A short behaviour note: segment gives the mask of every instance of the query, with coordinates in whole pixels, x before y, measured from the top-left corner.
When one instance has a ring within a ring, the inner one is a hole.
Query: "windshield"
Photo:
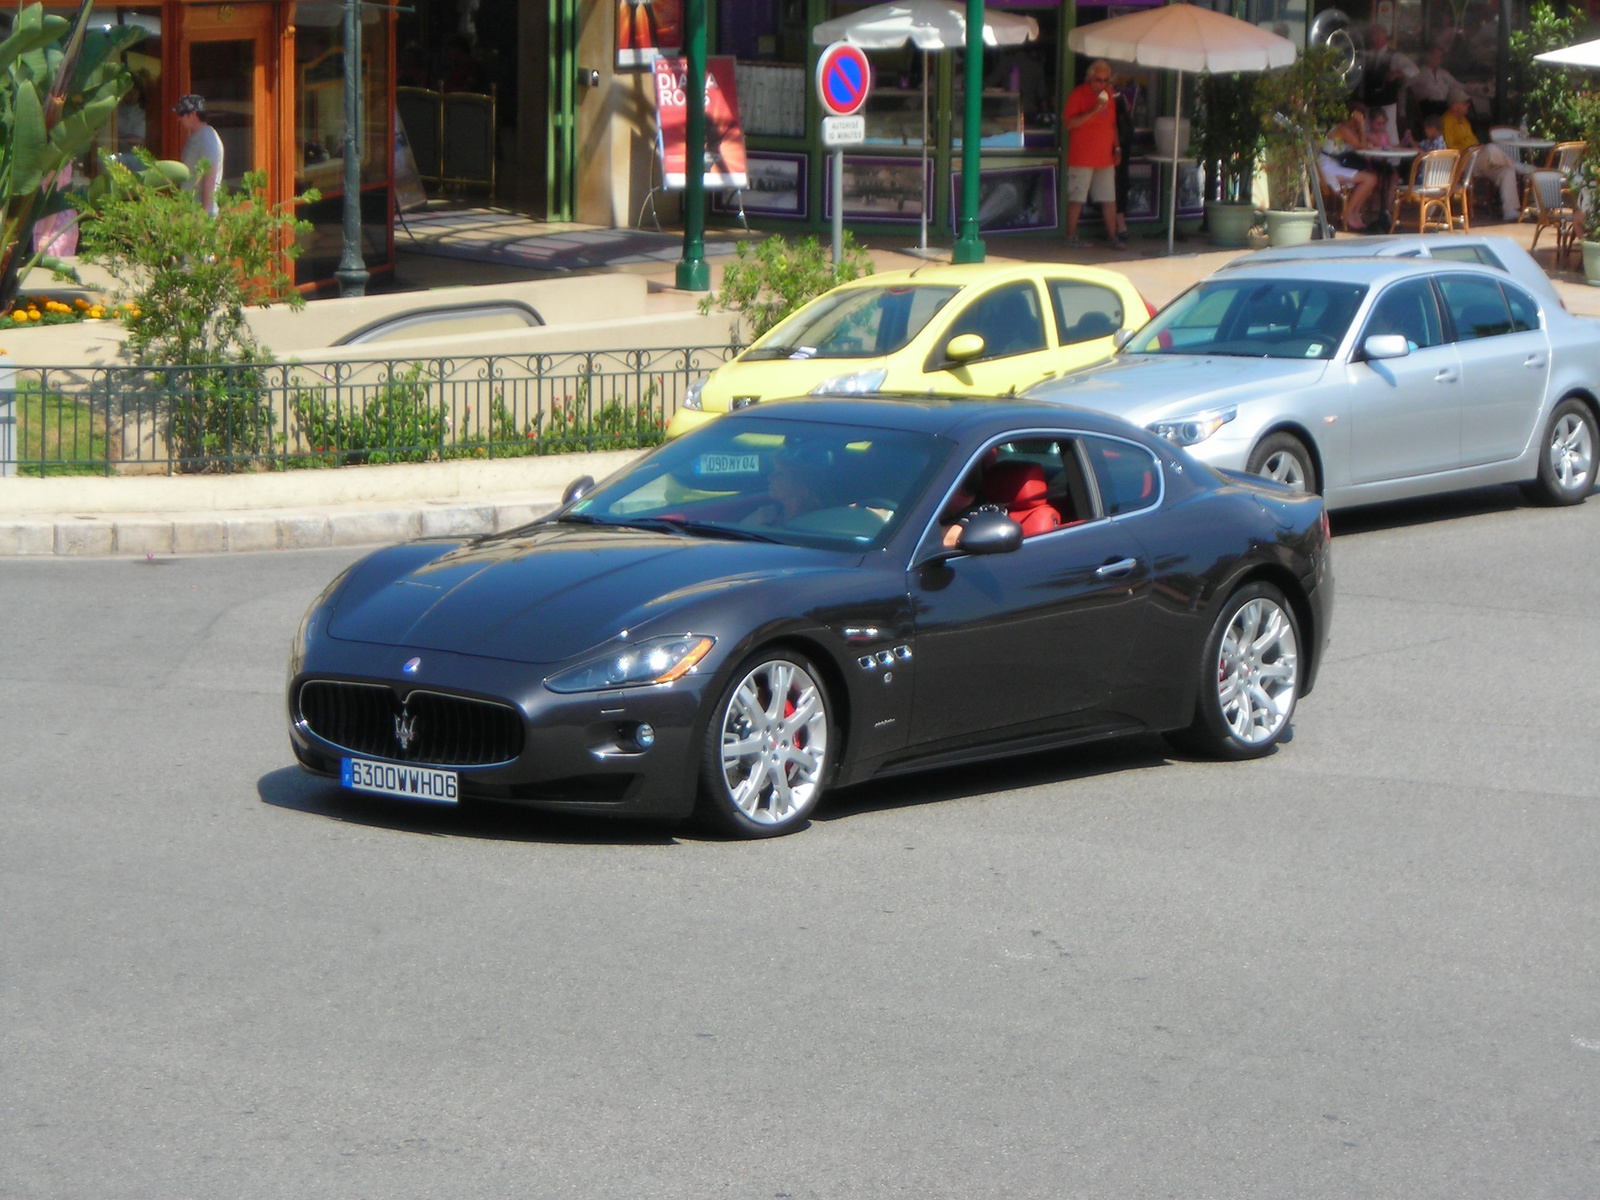
[[[904,284],[842,289],[826,295],[774,329],[742,355],[742,360],[879,357],[896,352],[909,343],[960,289],[954,286]]]
[[[1184,294],[1145,325],[1127,345],[1127,353],[1237,356],[1306,359],[1330,359],[1338,348],[1368,288],[1356,284],[1234,278],[1203,283]]]
[[[855,426],[749,418],[717,421],[663,446],[622,477],[612,481],[572,505],[558,520],[604,525],[658,528],[690,536],[727,537],[854,551],[875,548],[888,540],[949,454],[951,445],[937,436]]]

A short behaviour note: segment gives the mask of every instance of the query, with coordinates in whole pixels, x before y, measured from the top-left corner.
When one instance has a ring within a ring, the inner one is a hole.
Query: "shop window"
[[[297,5],[295,48],[295,191],[315,187],[326,194],[343,190],[344,90],[343,4],[314,0]],[[388,106],[389,28],[385,13],[371,6],[363,6],[361,75],[364,79],[361,182],[364,186],[387,181],[391,132],[384,127]]]

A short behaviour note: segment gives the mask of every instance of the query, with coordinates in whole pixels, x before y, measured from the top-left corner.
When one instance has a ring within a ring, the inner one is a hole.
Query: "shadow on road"
[[[336,783],[291,767],[273,771],[258,780],[258,795],[265,804],[352,824],[424,835],[562,844],[631,845],[672,845],[680,840],[674,827],[663,821],[606,819],[544,811],[516,806],[473,801],[454,806],[382,798],[344,790]]]
[[[1187,761],[1157,735],[1140,735],[945,769],[933,770],[862,783],[827,794],[813,819],[827,821],[863,814],[1033,787],[1068,783],[1102,775],[1162,767],[1173,761]]]
[[[1329,515],[1332,532],[1335,536],[1381,531],[1425,525],[1538,506],[1526,499],[1514,484],[1411,500],[1397,501],[1337,511]]]

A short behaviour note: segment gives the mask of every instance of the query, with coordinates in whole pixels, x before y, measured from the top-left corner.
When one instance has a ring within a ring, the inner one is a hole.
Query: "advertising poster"
[[[642,69],[650,67],[659,56],[677,54],[681,48],[681,0],[617,0],[616,31],[616,68],[621,69]]]
[[[708,58],[705,101],[706,137],[703,183],[707,189],[744,189],[748,187],[745,144],[739,118],[734,69],[736,60],[728,57]],[[683,58],[656,58],[653,67],[658,118],[658,149],[661,155],[664,186],[670,190],[682,190],[686,184],[685,164],[687,63]]]

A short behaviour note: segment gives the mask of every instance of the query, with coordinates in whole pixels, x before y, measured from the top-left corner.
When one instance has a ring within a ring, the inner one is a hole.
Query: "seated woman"
[[[1346,209],[1346,225],[1352,232],[1363,232],[1367,227],[1366,206],[1380,182],[1379,176],[1357,152],[1368,147],[1365,107],[1358,103],[1352,103],[1346,121],[1332,128],[1323,143],[1318,160],[1319,170],[1330,185],[1337,188],[1350,187]]]

